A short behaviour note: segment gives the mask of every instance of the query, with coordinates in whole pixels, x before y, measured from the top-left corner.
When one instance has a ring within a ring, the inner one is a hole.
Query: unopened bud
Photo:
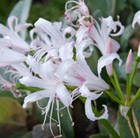
[[[132,50],[130,50],[127,57],[125,69],[127,74],[130,74],[131,70],[132,61],[133,57]]]
[[[137,56],[140,57],[140,45],[139,43],[138,50]]]

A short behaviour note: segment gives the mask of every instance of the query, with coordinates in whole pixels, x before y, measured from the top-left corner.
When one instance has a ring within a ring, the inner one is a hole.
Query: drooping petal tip
[[[135,25],[137,22],[140,26],[140,10],[137,12],[136,13],[134,16],[132,24],[132,27],[135,28]]]

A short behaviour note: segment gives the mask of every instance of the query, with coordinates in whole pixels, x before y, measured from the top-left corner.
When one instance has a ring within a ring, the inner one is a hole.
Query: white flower
[[[72,0],[70,1],[68,1],[65,6],[65,14],[66,18],[70,25],[75,27],[78,28],[79,28],[80,25],[83,25],[89,27],[93,22],[93,18],[94,17],[90,16],[88,8],[84,2],[84,0],[79,0],[79,2]]]
[[[99,71],[102,67],[100,66],[103,66],[103,68],[106,64],[106,69],[109,76],[111,76],[113,71],[112,70],[112,63],[115,58],[116,58],[120,60],[119,54],[118,56],[117,51],[119,50],[120,46],[118,42],[110,37],[111,36],[117,36],[123,33],[124,29],[124,28],[118,19],[118,21],[113,21],[112,17],[110,15],[109,17],[101,19],[101,25],[99,25],[96,21],[96,24],[92,24],[94,25],[90,28],[89,33],[90,36],[93,40],[95,46],[99,49],[103,56],[99,62],[98,62],[100,65],[98,65],[98,74],[100,74],[100,71]],[[100,64],[101,60],[103,62]],[[119,26],[119,30],[118,32],[118,28]]]
[[[100,77],[99,79],[95,74],[93,74],[88,65],[86,62],[84,55],[84,50],[89,46],[85,44],[87,43],[81,43],[80,46],[76,47],[76,57],[77,61],[71,61],[73,60],[66,61],[61,64],[60,65],[56,73],[56,75],[57,77],[62,79],[67,84],[72,86],[76,86],[77,88],[71,93],[73,97],[76,97],[80,95],[86,98],[87,103],[85,107],[86,114],[89,119],[94,120],[92,121],[98,120],[93,113],[90,107],[88,108],[87,105],[92,102],[90,102],[88,101],[95,100],[101,96],[102,95],[102,91],[109,89],[109,88],[108,84]],[[107,118],[107,111],[104,112],[106,113],[101,117],[103,117]],[[88,109],[86,109],[87,107]],[[106,110],[106,108],[104,109]],[[90,105],[91,107],[91,104]]]
[[[140,26],[140,11],[139,11],[137,12],[136,12],[132,23],[132,27],[135,28],[135,24],[138,23]]]
[[[25,85],[27,86],[36,87],[42,89],[26,96],[24,102],[23,107],[26,108],[30,103],[35,102],[38,104],[38,107],[44,110],[45,117],[43,125],[45,124],[46,118],[48,115],[49,110],[50,110],[52,114],[53,108],[54,103],[56,100],[57,105],[57,109],[58,121],[59,129],[61,126],[60,127],[59,109],[59,102],[60,100],[67,109],[69,114],[69,108],[71,105],[72,98],[69,92],[62,81],[55,75],[56,70],[59,65],[59,63],[53,63],[53,61],[49,60],[47,62],[41,63],[43,62],[38,62],[33,58],[30,56],[29,55],[27,62],[29,65],[30,70],[35,74],[37,74],[37,76],[32,76],[32,72],[31,74],[21,78],[20,80],[19,78],[20,83]],[[49,100],[47,105],[43,108],[40,107],[38,103],[38,101],[46,98],[50,99]],[[50,123],[52,120],[52,115],[51,113],[50,116]],[[70,117],[71,119],[71,116]]]
[[[93,25],[89,31],[90,35],[90,36],[93,40],[94,41],[94,45],[101,51],[102,55],[108,54],[107,51],[108,48],[106,48],[110,45],[112,45],[112,52],[111,50],[112,54],[114,52],[116,53],[120,47],[119,43],[113,39],[109,37],[112,36],[117,36],[123,33],[124,29],[124,28],[119,21],[113,21],[112,17],[110,16],[107,18],[102,18],[101,21],[101,27],[97,22],[94,24]],[[119,26],[120,30],[118,32],[117,29]],[[112,32],[113,30],[113,34]]]
[[[0,46],[11,47],[9,48],[16,49],[16,51],[19,51],[23,53],[30,50],[30,48],[27,42],[24,41],[20,36],[20,31],[32,25],[30,24],[25,23],[21,24],[17,24],[17,18],[13,16],[12,16],[8,18],[8,24],[9,28],[4,26],[5,25],[0,24],[0,34],[4,37],[0,38]]]
[[[74,29],[70,27],[64,28],[62,28],[62,24],[63,23],[59,22],[52,23],[44,19],[40,18],[35,24],[35,28],[33,29],[31,33],[31,37],[33,38],[34,33],[36,33],[38,37],[34,39],[33,40],[31,45],[33,46],[31,47],[37,51],[35,55],[34,54],[35,58],[39,61],[42,58],[44,58],[45,61],[49,60],[51,58],[59,58],[63,60],[63,59],[72,58],[73,56],[73,44],[74,46],[72,39],[75,34],[75,30]],[[44,56],[45,55],[47,56]]]

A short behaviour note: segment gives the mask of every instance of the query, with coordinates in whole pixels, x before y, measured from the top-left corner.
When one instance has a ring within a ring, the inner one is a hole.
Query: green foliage
[[[26,22],[27,18],[28,18],[31,5],[32,1],[33,0],[22,0],[18,1],[10,13],[9,16],[12,16],[13,15],[17,17],[20,23]]]
[[[133,138],[132,134],[131,133],[130,128],[129,128],[127,120],[119,113],[118,116],[118,130],[121,138]]]
[[[90,138],[109,138],[109,136],[108,135],[100,134],[95,134],[89,137]]]
[[[64,14],[64,9],[65,11],[64,7],[65,3],[67,0],[53,0],[49,1],[46,5],[39,4],[41,3],[37,3],[33,5],[32,5],[30,14],[29,18],[29,22],[30,22],[34,23],[37,19],[41,17],[42,18],[44,18],[51,21],[58,21],[62,18]]]
[[[95,17],[102,17],[100,16],[107,17],[109,15],[113,15],[115,8],[114,10],[115,6],[114,8],[115,4],[115,0],[88,0],[86,1],[88,6],[89,6],[89,8],[92,12]]]
[[[125,29],[125,30],[122,35],[121,38],[121,42],[120,40],[121,46],[121,50],[125,52],[126,51],[128,47],[128,43],[130,38],[134,32],[134,30],[133,30],[131,25],[128,25]]]
[[[1,23],[5,23],[10,12],[10,11],[16,3],[17,0],[9,0],[11,1],[7,0],[0,0],[0,21]]]

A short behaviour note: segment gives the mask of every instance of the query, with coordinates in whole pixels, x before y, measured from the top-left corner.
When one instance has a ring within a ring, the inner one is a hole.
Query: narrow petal
[[[95,115],[92,110],[92,108],[91,104],[92,106],[91,101],[90,99],[86,99],[85,106],[85,113],[88,119],[90,119],[92,121],[103,119],[107,119],[108,117],[108,111],[106,105],[103,105],[103,106],[105,110],[103,114],[101,116],[97,117]]]
[[[63,84],[59,84],[61,85],[58,85],[56,89],[56,93],[61,102],[67,107],[70,106],[71,102],[71,98],[70,94],[66,88]]]
[[[99,98],[102,94],[104,92],[100,92],[98,95],[96,92],[90,92],[86,85],[82,85],[80,89],[79,90],[80,94],[81,92],[81,96],[85,97],[91,100],[95,100]]]
[[[27,29],[27,28],[32,26],[32,24],[28,23],[21,23],[23,24],[18,24],[15,29],[16,32],[19,32],[25,30],[23,29]]]
[[[100,74],[102,70],[103,67],[109,65],[113,62],[114,59],[118,59],[119,61],[119,67],[122,63],[122,61],[117,53],[110,53],[112,54],[108,54],[106,55],[101,57],[98,61],[97,69],[98,71],[98,76],[101,77]]]
[[[24,77],[20,79],[19,78],[19,82],[27,86],[35,87],[47,89],[52,88],[54,87],[54,83],[52,81],[48,80],[44,80],[30,75],[29,77],[29,75]]]
[[[28,95],[28,96],[25,97],[24,101],[23,108],[26,108],[30,103],[38,101],[45,98],[50,97],[50,95],[51,95],[49,91],[45,90],[41,90],[43,91],[38,91]]]
[[[39,28],[44,31],[48,34],[53,38],[57,40],[58,42],[62,40],[63,39],[62,35],[58,29],[58,28],[55,27],[55,29],[52,23],[42,18],[39,18],[35,24],[35,27]]]
[[[10,64],[21,63],[25,61],[26,60],[26,56],[24,56],[24,55],[20,53],[10,49],[6,47],[2,47],[1,45],[0,49],[0,53],[1,57],[0,60],[0,64]]]
[[[10,29],[10,30],[15,31],[15,26],[17,26],[18,20],[16,16],[10,16],[8,19],[8,25]]]

